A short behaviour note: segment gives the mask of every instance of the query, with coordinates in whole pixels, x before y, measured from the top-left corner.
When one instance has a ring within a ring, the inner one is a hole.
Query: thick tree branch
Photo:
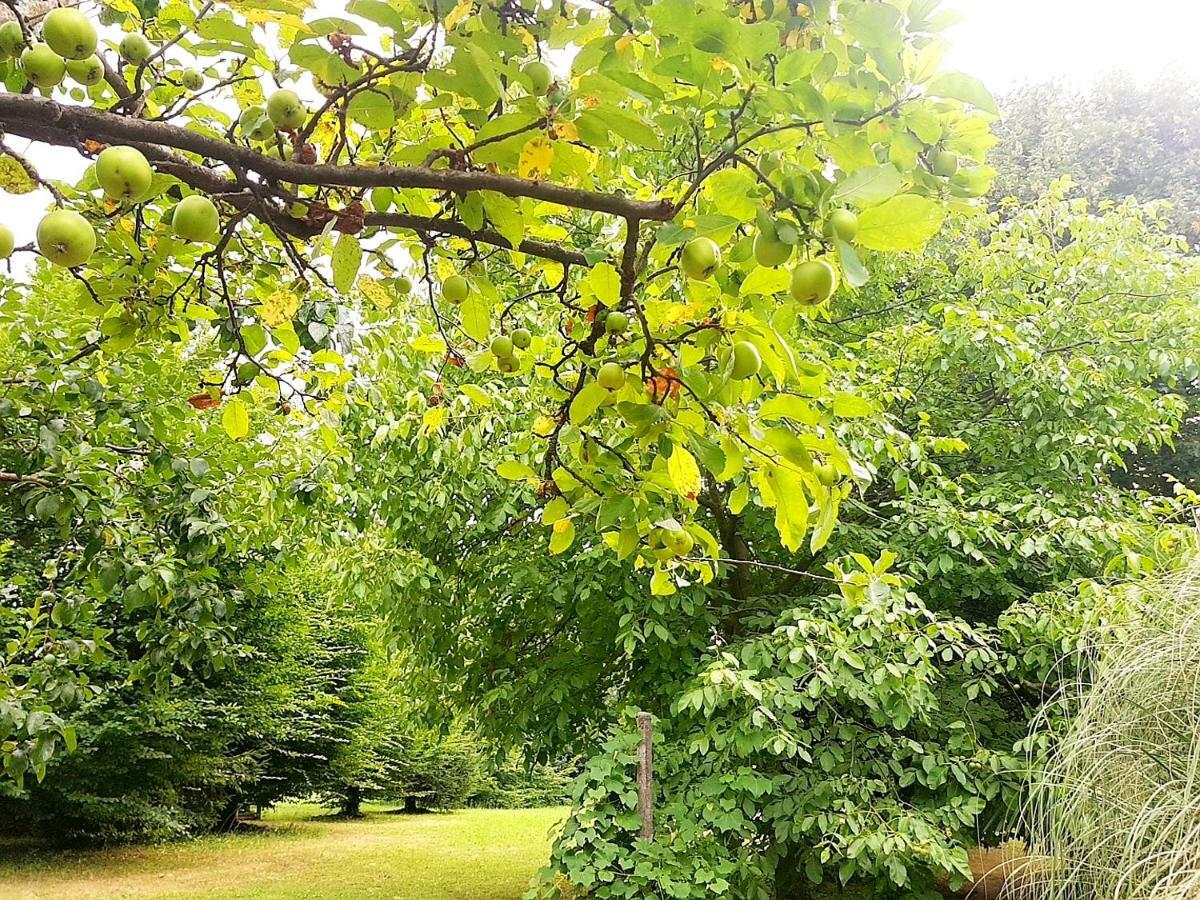
[[[62,146],[76,146],[85,138],[108,143],[150,144],[197,154],[281,183],[330,186],[414,188],[458,192],[488,190],[514,197],[527,197],[569,207],[652,221],[667,221],[675,214],[671,202],[634,200],[617,194],[595,192],[479,171],[437,170],[424,167],[370,166],[317,164],[310,165],[273,158],[246,147],[174,125],[137,119],[80,106],[67,106],[36,96],[5,94],[0,95],[0,127],[10,133]]]

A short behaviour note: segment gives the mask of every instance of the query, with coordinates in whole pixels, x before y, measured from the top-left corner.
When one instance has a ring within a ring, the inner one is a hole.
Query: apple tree
[[[989,96],[973,78],[939,71],[944,17],[929,0],[907,2],[503,4],[353,1],[338,16],[321,16],[304,2],[118,3],[49,12],[14,6],[0,36],[7,93],[0,95],[4,182],[11,191],[48,187],[54,202],[31,243],[15,247],[69,269],[97,315],[93,352],[115,357],[136,341],[187,342],[206,329],[218,331],[225,361],[198,374],[202,389],[239,439],[251,431],[239,393],[272,393],[280,407],[334,426],[346,400],[356,329],[396,315],[415,323],[415,344],[428,353],[429,430],[442,425],[437,400],[469,371],[483,394],[508,391],[512,382],[537,383],[540,406],[526,435],[513,435],[503,475],[535,484],[546,499],[551,553],[566,551],[583,523],[596,517],[606,540],[623,559],[636,554],[656,568],[655,591],[668,592],[679,577],[712,578],[713,560],[737,555],[692,519],[706,477],[733,514],[753,499],[774,511],[779,540],[790,550],[828,540],[841,499],[861,472],[829,426],[863,408],[846,377],[810,361],[792,334],[797,319],[827,316],[839,290],[855,290],[869,278],[865,253],[913,250],[936,232],[949,208],[968,205],[986,188]],[[13,144],[17,137],[75,150],[95,163],[70,184]]]

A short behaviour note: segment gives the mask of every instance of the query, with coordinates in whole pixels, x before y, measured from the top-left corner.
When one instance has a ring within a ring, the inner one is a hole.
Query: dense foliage
[[[1197,375],[1196,266],[1150,211],[1129,204],[1097,214],[1056,185],[1030,203],[982,211],[994,101],[973,78],[939,71],[945,18],[933,0],[791,4],[619,0],[594,7],[358,0],[323,18],[302,2],[117,3],[103,5],[99,70],[83,90],[45,78],[56,51],[40,46],[3,60],[2,129],[98,158],[77,183],[51,182],[28,157],[0,144],[4,189],[50,187],[56,207],[25,251],[45,256],[0,295],[0,481],[5,483],[0,737],[9,807],[67,830],[89,832],[127,794],[111,831],[165,834],[233,820],[240,805],[313,792],[353,815],[366,798],[426,805],[503,801],[555,776],[517,767],[514,751],[545,765],[585,754],[572,811],[539,891],[559,896],[802,896],[812,884],[851,883],[881,896],[926,897],[970,877],[966,848],[1004,833],[1019,799],[1022,742],[1055,662],[1089,612],[1073,583],[1149,569],[1155,542],[1193,496],[1157,497],[1118,473],[1136,453],[1169,450]],[[653,712],[658,730],[656,840],[635,837],[632,710]],[[6,34],[27,43],[43,15],[27,8]]]

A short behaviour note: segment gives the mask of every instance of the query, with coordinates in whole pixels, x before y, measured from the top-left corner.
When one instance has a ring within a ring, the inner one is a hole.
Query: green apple
[[[55,8],[48,13],[43,22],[43,39],[55,53],[68,60],[83,60],[94,54],[98,44],[97,32],[88,17],[75,8]]]
[[[275,126],[268,115],[265,107],[261,105],[252,105],[244,110],[239,118],[239,127],[243,135],[247,140],[256,141],[267,141],[275,134]]]
[[[818,259],[803,262],[793,270],[790,288],[791,295],[801,305],[814,306],[824,302],[833,294],[837,286],[837,272],[827,261]]]
[[[267,114],[276,127],[289,131],[294,131],[302,127],[306,119],[306,110],[299,96],[293,91],[285,89],[274,92],[267,101]]]
[[[532,61],[522,69],[522,73],[530,80],[532,95],[541,96],[545,95],[552,81],[552,73],[548,66],[540,61]]]
[[[497,359],[497,368],[504,373],[510,373],[514,372],[518,369],[519,365],[518,361],[513,357],[501,357]]]
[[[826,235],[850,243],[854,241],[859,229],[858,217],[853,211],[846,209],[837,209],[832,212],[826,224]]]
[[[194,194],[186,197],[175,207],[171,223],[174,233],[184,240],[198,242],[209,242],[216,236],[220,224],[219,215],[215,204],[206,197]]]
[[[531,346],[532,338],[531,332],[527,329],[523,328],[518,328],[513,331],[511,337],[513,345],[518,349],[525,350]]]
[[[707,237],[700,237],[690,241],[684,246],[681,256],[680,265],[684,273],[690,278],[697,280],[706,279],[712,275],[720,264],[721,258],[720,249],[716,243]]]
[[[51,88],[61,83],[66,75],[66,62],[47,45],[43,43],[35,43],[23,51],[20,59],[27,78],[34,85],[40,88]]]
[[[617,391],[625,385],[626,377],[625,372],[621,365],[615,362],[609,362],[602,365],[599,370],[597,377],[597,382],[604,388],[611,391]]]
[[[827,487],[831,487],[837,483],[838,479],[838,473],[831,464],[821,464],[816,467],[816,472],[819,482]]]
[[[397,291],[402,294],[410,294],[413,288],[413,281],[407,276],[401,275],[396,278],[394,285]]]
[[[469,284],[463,276],[456,274],[447,278],[442,284],[442,296],[449,302],[456,305],[464,302],[468,295],[469,291]]]
[[[949,178],[957,173],[959,162],[957,155],[950,151],[938,149],[930,153],[929,160],[932,172],[937,176]]]
[[[661,536],[663,545],[676,556],[684,556],[691,552],[694,546],[694,539],[690,533],[684,529],[663,528]]]
[[[15,245],[15,240],[14,235],[10,228],[4,225],[0,225],[0,260],[8,258],[13,252]]]
[[[628,317],[625,313],[618,311],[612,311],[607,314],[604,323],[605,331],[611,334],[620,334],[625,332],[628,326]]]
[[[494,338],[491,342],[489,348],[493,355],[499,358],[511,358],[514,354],[514,341],[508,336],[501,335]]]
[[[786,244],[765,231],[759,231],[754,238],[753,247],[754,256],[759,265],[766,267],[776,267],[781,265],[789,259],[793,251],[792,245]]]
[[[17,57],[25,46],[25,39],[18,22],[14,20],[4,23],[0,28],[0,53],[5,57]]]
[[[121,57],[128,62],[134,64],[140,64],[147,61],[154,53],[148,40],[143,34],[135,32],[125,35],[120,42],[118,49]]]
[[[92,55],[82,60],[66,60],[66,66],[67,74],[80,85],[91,86],[99,83],[103,80],[104,74],[103,64],[97,55]]]
[[[195,92],[201,90],[204,85],[204,77],[200,70],[193,68],[188,68],[182,72],[180,79],[183,87],[189,91]]]
[[[97,158],[95,168],[96,178],[107,197],[115,200],[135,202],[143,197],[149,190],[153,175],[153,170],[144,155],[135,148],[126,146],[111,146],[102,151]]]
[[[42,255],[52,263],[69,268],[82,265],[89,259],[96,247],[96,234],[90,223],[80,214],[71,210],[59,209],[46,214],[39,223],[36,233],[37,246]]]
[[[733,362],[731,377],[737,380],[744,380],[757,375],[761,368],[761,357],[757,347],[752,343],[744,340],[734,343],[733,348]]]

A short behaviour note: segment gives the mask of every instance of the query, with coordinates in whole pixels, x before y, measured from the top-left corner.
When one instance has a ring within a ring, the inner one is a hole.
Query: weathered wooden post
[[[645,840],[653,840],[653,822],[654,810],[653,787],[653,735],[651,714],[640,711],[637,715],[637,722],[641,737],[638,754],[637,790],[638,798],[638,809],[641,820],[640,837]]]

